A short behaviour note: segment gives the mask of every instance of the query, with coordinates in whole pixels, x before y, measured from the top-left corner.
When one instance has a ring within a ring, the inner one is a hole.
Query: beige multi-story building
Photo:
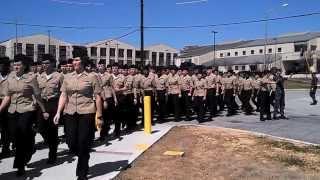
[[[86,45],[88,52],[88,56],[93,59],[94,59],[98,62],[101,60],[105,60],[107,64],[111,64],[115,63],[132,65],[130,64],[141,64],[141,53],[140,48],[136,48],[135,46],[116,40],[104,40],[87,44]],[[145,65],[150,64],[148,65],[161,66],[171,65],[175,64],[175,60],[178,56],[178,50],[166,45],[162,44],[157,44],[159,45],[154,45],[145,47]]]
[[[268,40],[263,39],[249,40],[217,44],[215,48],[215,55],[213,45],[205,46],[188,46],[183,49],[177,61],[178,64],[185,62],[191,62],[198,65],[213,66],[217,66],[219,70],[224,71],[231,69],[235,71],[257,71],[274,67],[282,68],[284,72],[289,73],[306,72],[311,67],[317,71],[320,69],[320,63],[318,63],[320,56],[319,54],[320,50],[320,32],[309,32],[303,33],[290,34],[267,39]]]
[[[107,65],[115,63],[122,64],[141,64],[141,54],[140,49],[132,45],[116,40],[104,40],[81,45],[68,43],[46,35],[38,34],[40,35],[35,35],[15,38],[0,42],[0,56],[7,56],[11,59],[13,59],[15,54],[25,54],[31,57],[37,62],[43,54],[48,53],[52,54],[58,61],[68,59],[73,57],[73,50],[77,47],[84,47],[87,51],[89,58],[97,62],[101,60],[105,60]],[[163,44],[145,46],[145,64],[148,64],[156,66],[163,66],[175,64],[175,60],[178,56],[178,50],[167,45]],[[17,41],[17,47],[15,46]]]
[[[41,57],[42,55],[48,53],[52,54],[57,60],[64,60],[72,57],[72,44],[70,43],[65,42],[61,40],[44,35],[40,34],[36,34],[38,35],[33,35],[29,36],[14,38],[4,41],[0,42],[0,56],[6,56],[10,58],[11,59],[13,59],[15,54],[24,54],[30,57],[35,61],[42,58]]]

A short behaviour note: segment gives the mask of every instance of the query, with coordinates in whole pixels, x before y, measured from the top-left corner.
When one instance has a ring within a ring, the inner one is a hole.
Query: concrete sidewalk
[[[170,125],[163,124],[153,127],[153,133],[149,136],[142,131],[138,131],[131,134],[122,136],[123,140],[119,141],[118,139],[110,141],[108,145],[96,143],[90,158],[89,178],[95,180],[105,180],[113,178],[119,173],[121,169],[128,167],[130,163],[134,160],[150,146],[158,140],[169,131],[172,126]],[[45,146],[34,154],[31,161],[28,166],[26,176],[18,179],[50,180],[71,180],[76,179],[76,173],[75,173],[77,158],[67,155],[67,148],[66,144],[59,144],[59,155],[57,164],[52,166],[46,164],[48,150]],[[0,165],[0,180],[7,180],[16,179],[14,169],[12,169],[13,165],[13,157],[1,160]],[[39,135],[36,138],[38,142],[43,140]]]

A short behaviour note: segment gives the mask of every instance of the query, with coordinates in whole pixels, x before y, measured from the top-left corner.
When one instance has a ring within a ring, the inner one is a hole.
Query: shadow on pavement
[[[26,175],[22,177],[18,178],[16,176],[16,171],[12,171],[7,173],[0,174],[0,179],[6,180],[17,179],[26,179],[31,180],[35,178],[40,177],[42,174],[42,170],[50,168],[56,166],[58,166],[66,162],[71,163],[75,160],[74,156],[67,154],[67,152],[61,152],[58,154],[63,156],[58,156],[57,162],[55,164],[51,165],[46,163],[47,159],[43,159],[35,162],[30,163],[26,166],[29,168],[34,168],[30,170],[26,170]]]
[[[129,167],[129,163],[128,160],[122,160],[120,161],[110,162],[106,162],[99,164],[93,165],[95,166],[90,167],[89,172],[89,178],[92,178],[104,175],[114,171],[120,171],[125,169]]]

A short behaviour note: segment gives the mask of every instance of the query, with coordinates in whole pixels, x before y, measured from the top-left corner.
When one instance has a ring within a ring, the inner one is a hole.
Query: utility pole
[[[213,38],[213,62],[214,68],[216,65],[216,34],[219,32],[213,31],[212,30]]]
[[[52,31],[48,30],[48,54],[51,54],[50,50],[51,42],[51,32]]]
[[[15,39],[14,54],[15,56],[17,53],[18,39],[18,21],[16,17],[15,24],[15,32],[16,30],[15,34],[16,32],[15,37],[16,35]]]
[[[140,42],[141,44],[140,43],[141,64],[142,62],[144,66],[145,63],[144,48],[144,0],[140,0],[140,7],[141,5],[140,10],[140,34],[141,32],[140,37]]]

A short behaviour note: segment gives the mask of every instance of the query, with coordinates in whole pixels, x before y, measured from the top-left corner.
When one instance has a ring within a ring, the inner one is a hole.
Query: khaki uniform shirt
[[[207,81],[205,78],[201,78],[200,80],[196,79],[194,83],[194,89],[193,96],[206,96],[206,89],[208,88]]]
[[[141,83],[140,86],[144,91],[149,90],[153,90],[155,86],[155,78],[154,74],[149,74],[148,77],[143,76],[140,82]]]
[[[39,82],[39,87],[41,91],[41,95],[42,99],[49,100],[53,98],[58,99],[60,95],[60,89],[62,85],[63,81],[63,77],[60,73],[56,72],[54,72],[48,76],[45,74],[47,73],[43,73],[39,76],[37,76],[38,84]]]
[[[189,75],[185,75],[187,76],[182,76],[180,77],[181,91],[190,91],[193,87],[193,81],[191,76]]]
[[[7,86],[7,81],[8,75],[5,77],[3,77],[0,73],[0,100],[3,100],[4,96],[5,96],[4,91]]]
[[[269,78],[264,77],[260,79],[260,90],[263,91],[267,91],[271,89],[269,88],[271,88],[269,83],[271,82],[267,79]]]
[[[179,81],[180,78],[178,74],[173,75],[175,76],[171,75],[168,79],[168,94],[181,94],[180,86]]]
[[[221,80],[223,87],[224,85],[224,89],[234,89],[235,87],[235,82],[233,81],[235,81],[234,77],[230,76],[232,77],[227,77],[221,79],[223,80]]]
[[[40,91],[38,83],[36,77],[34,73],[30,73],[24,74],[20,77],[16,77],[16,73],[12,73],[8,76],[7,83],[7,84],[4,90],[4,94],[5,96],[9,96],[11,97],[11,101],[8,110],[9,113],[16,113],[14,112],[23,113],[28,112],[37,110],[36,109],[36,103],[34,99],[34,96],[40,96],[41,91]]]
[[[260,78],[256,79],[252,79],[252,85],[254,89],[259,89],[260,88],[259,84]]]
[[[252,79],[248,78],[249,79],[242,79],[242,84],[243,90],[252,90],[253,88],[253,86]]]
[[[102,96],[104,100],[107,98],[113,97],[112,96],[112,89],[113,79],[113,75],[109,73],[105,72],[107,73],[105,73],[101,75],[100,74],[101,80],[101,86],[103,91],[102,92]]]
[[[96,108],[94,99],[95,95],[101,94],[102,90],[102,89],[96,75],[95,75],[91,73],[84,72],[80,74],[74,72],[72,73],[71,73],[67,79],[64,79],[61,89],[61,92],[66,93],[68,100],[66,104],[64,109],[64,113],[71,115],[76,114],[74,113],[83,114],[89,114],[94,113],[96,112]]]
[[[125,85],[125,76],[122,74],[117,74],[119,75],[114,76],[113,85],[113,87],[116,93],[118,94],[122,94],[123,92],[122,88],[123,89]]]
[[[134,83],[134,76],[132,75],[129,75],[125,76],[125,78],[124,85],[125,89],[123,93],[126,94],[131,94],[133,93]]]
[[[156,90],[163,90],[167,89],[168,81],[168,75],[164,74],[162,75],[156,79]]]
[[[212,89],[216,88],[217,84],[218,80],[217,82],[218,79],[216,75],[211,73],[208,77],[207,75],[206,78],[205,78],[207,82],[208,88],[208,89]]]

